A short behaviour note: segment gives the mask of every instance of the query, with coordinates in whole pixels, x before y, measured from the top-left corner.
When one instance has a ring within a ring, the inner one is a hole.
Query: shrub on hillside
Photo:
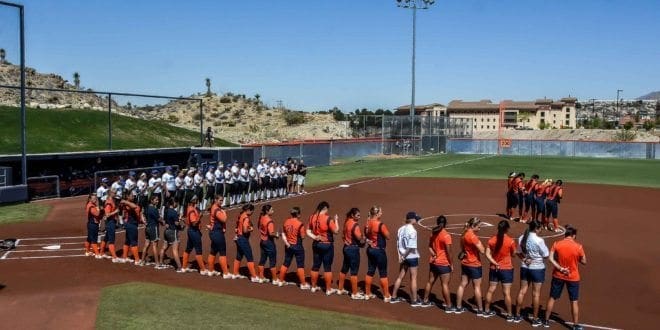
[[[197,112],[192,115],[192,119],[195,121],[199,121],[201,118],[201,117],[200,113]]]
[[[231,103],[232,99],[230,97],[224,96],[220,98],[220,103]]]
[[[219,114],[220,113],[214,112],[210,114],[210,117],[213,118],[217,118],[221,115]]]
[[[285,121],[288,126],[297,125],[302,124],[306,122],[306,118],[302,112],[292,111],[286,111],[283,115]]]

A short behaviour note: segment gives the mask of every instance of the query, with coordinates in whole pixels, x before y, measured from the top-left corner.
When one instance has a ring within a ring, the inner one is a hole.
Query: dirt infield
[[[414,309],[406,304],[385,304],[380,300],[352,301],[345,296],[330,296],[300,290],[292,286],[277,288],[267,284],[252,284],[245,280],[223,280],[217,277],[202,277],[196,274],[178,274],[171,270],[155,270],[151,267],[138,267],[81,257],[85,228],[83,217],[84,200],[79,198],[44,202],[55,206],[43,223],[12,224],[0,227],[0,238],[15,237],[21,239],[17,249],[8,254],[0,252],[0,311],[3,328],[93,328],[101,289],[106,286],[131,281],[144,281],[243,296],[386,319],[456,329],[529,327],[529,323],[509,324],[501,318],[480,319],[471,313],[446,315],[440,308]],[[654,221],[658,218],[660,190],[599,185],[566,184],[560,211],[561,224],[569,223],[579,228],[578,241],[583,242],[589,264],[581,268],[582,281],[580,296],[581,322],[602,329],[652,329],[660,320],[660,282],[654,279],[660,271],[660,247],[656,242],[660,232]],[[280,226],[290,206],[301,206],[305,219],[320,200],[327,200],[331,206],[330,213],[342,216],[350,207],[358,206],[366,216],[369,207],[375,204],[383,207],[383,219],[394,234],[402,222],[405,212],[413,209],[431,222],[439,214],[449,214],[449,223],[455,227],[472,215],[482,215],[483,220],[494,225],[500,220],[494,214],[502,212],[504,207],[503,182],[488,180],[467,180],[391,178],[352,185],[348,188],[326,189],[317,193],[271,202],[275,209],[275,221]],[[395,242],[390,240],[388,247],[390,284],[397,273]],[[571,320],[565,293],[554,309],[560,319]],[[423,249],[418,282],[422,288],[428,276],[427,251]],[[335,279],[341,265],[341,243],[335,243],[335,259],[333,268]],[[426,246],[430,232],[422,227],[418,227],[420,246]],[[227,236],[231,238],[237,211],[231,210]],[[311,241],[306,240],[306,269],[311,268]],[[517,236],[524,230],[524,225],[513,222],[511,234]],[[259,256],[257,234],[251,238],[255,258]],[[545,305],[549,290],[549,280],[542,289],[542,304]],[[479,234],[485,237],[495,234],[495,227],[486,227]],[[454,272],[451,287],[454,293],[458,284],[460,272]],[[363,252],[360,274],[362,280],[366,271],[366,258]],[[228,260],[235,255],[235,247],[228,239]],[[61,252],[41,250],[50,245],[61,245]],[[278,242],[278,263],[283,259],[282,244]],[[554,233],[547,233],[546,244],[551,245]],[[205,234],[204,251],[208,253],[208,238]],[[435,295],[440,296],[439,282],[434,288]],[[123,241],[124,234],[118,234],[118,247]],[[512,292],[517,293],[517,272]],[[465,297],[472,297],[472,289],[467,289]],[[409,292],[406,279],[402,291]],[[503,299],[498,291],[494,299]],[[531,304],[529,295],[524,305]],[[552,328],[562,328],[557,323]]]

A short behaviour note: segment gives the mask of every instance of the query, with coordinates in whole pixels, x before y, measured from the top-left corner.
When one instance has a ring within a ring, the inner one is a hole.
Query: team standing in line
[[[256,270],[249,238],[254,229],[251,217],[256,207],[250,203],[244,204],[236,222],[233,240],[236,246],[236,256],[231,273],[228,268],[225,237],[228,218],[223,206],[227,205],[224,194],[215,194],[209,212],[209,223],[205,225],[212,245],[205,264],[203,257],[200,203],[196,193],[188,198],[184,216],[179,213],[180,208],[176,198],[167,199],[167,208],[160,213],[159,194],[151,195],[145,212],[135,200],[138,194],[134,191],[127,192],[116,207],[116,191],[111,189],[108,193],[102,212],[96,195],[90,194],[86,207],[88,234],[85,250],[98,258],[111,258],[114,263],[132,262],[139,266],[145,266],[151,246],[156,270],[169,268],[164,262],[165,253],[172,247],[172,257],[179,273],[198,272],[189,267],[190,254],[194,251],[199,273],[206,276],[221,276],[225,279],[243,279],[247,277],[239,273],[242,259],[246,258],[250,281],[256,283],[270,283],[280,287],[294,283],[286,281],[287,271],[295,257],[296,273],[300,289],[316,292],[322,289],[318,284],[319,277],[323,275],[325,295],[347,295],[356,300],[368,300],[377,298],[372,291],[373,276],[378,269],[382,297],[385,302],[398,303],[407,301],[398,295],[401,282],[407,273],[410,277],[410,304],[414,307],[427,307],[436,306],[429,299],[433,285],[440,277],[444,312],[460,314],[468,311],[462,305],[465,288],[471,283],[474,289],[477,316],[486,318],[496,315],[491,306],[497,286],[501,284],[506,310],[504,316],[508,322],[522,322],[521,308],[528,289],[532,285],[532,326],[549,327],[549,319],[555,302],[560,296],[564,286],[568,289],[574,329],[581,329],[578,322],[579,273],[578,263],[587,264],[582,246],[574,240],[578,230],[566,225],[564,239],[554,243],[549,252],[539,233],[547,225],[538,221],[535,217],[528,220],[528,229],[516,241],[508,235],[509,221],[503,220],[497,225],[498,231],[484,246],[476,234],[482,228],[479,218],[470,218],[466,223],[460,242],[461,281],[456,291],[456,301],[452,304],[449,287],[454,264],[451,235],[446,231],[447,219],[443,216],[438,217],[428,245],[430,272],[421,299],[417,291],[417,272],[421,255],[414,226],[421,217],[413,211],[406,213],[405,224],[396,232],[399,272],[390,295],[387,268],[386,246],[391,237],[388,227],[381,221],[382,209],[377,206],[370,207],[368,221],[360,223],[361,214],[359,208],[351,208],[346,215],[341,236],[343,243],[343,260],[336,289],[333,285],[334,236],[341,232],[337,216],[329,216],[330,205],[324,201],[320,203],[306,224],[301,220],[301,211],[297,206],[291,209],[279,232],[273,218],[275,210],[269,203],[262,207],[256,228],[260,236],[260,259]],[[545,279],[545,259],[549,259],[553,267],[550,295],[544,319],[540,317],[540,291]],[[123,210],[122,216],[126,231],[122,257],[118,257],[114,245],[114,234],[119,218],[119,209]],[[364,292],[359,290],[357,276],[360,263],[360,250],[365,246],[368,263]],[[511,288],[514,277],[513,257],[521,258],[520,286],[514,310]],[[313,264],[308,284],[305,274],[305,250],[301,242],[306,238],[312,239]],[[484,302],[481,295],[482,255],[489,261],[489,286]],[[137,231],[139,223],[146,223],[146,238],[141,260],[138,250]],[[284,259],[277,275],[277,238],[285,244]],[[181,262],[178,255],[179,232],[186,230],[187,242]],[[103,219],[106,224],[106,234],[99,250],[97,243],[99,225]],[[521,175],[512,175],[508,187],[520,186]],[[157,250],[160,225],[165,227],[164,242]],[[549,190],[556,196],[561,196],[561,180],[558,193],[556,182]],[[267,261],[270,279],[264,274]],[[350,292],[344,283],[348,275]],[[106,248],[110,251],[110,256],[105,255]],[[128,259],[128,254],[133,254],[133,260]],[[324,273],[319,273],[322,265]]]
[[[532,220],[539,220],[539,216],[544,228],[558,233],[562,231],[560,227],[558,217],[559,205],[563,196],[563,181],[559,180],[545,179],[542,183],[537,174],[532,175],[530,179],[525,182],[525,173],[521,173],[511,172],[508,177],[506,185],[507,189],[506,196],[506,217],[512,220],[518,220],[522,222],[528,222]]]

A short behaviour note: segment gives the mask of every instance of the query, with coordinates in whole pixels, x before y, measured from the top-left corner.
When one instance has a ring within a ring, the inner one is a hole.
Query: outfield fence
[[[60,189],[60,180],[59,176],[55,175],[46,175],[48,176],[30,177],[27,178],[28,186],[28,197],[32,200],[44,199],[53,198],[58,198],[61,196]]]
[[[600,141],[583,141],[573,140],[569,141],[555,140],[508,140],[505,147],[496,139],[447,139],[447,152],[459,154],[494,154],[528,156],[553,156],[576,157],[615,158],[642,159],[660,159],[660,143],[648,142],[622,142]]]

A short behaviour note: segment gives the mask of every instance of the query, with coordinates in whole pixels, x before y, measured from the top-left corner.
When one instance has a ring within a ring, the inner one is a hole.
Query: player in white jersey
[[[204,175],[201,168],[200,169],[200,170],[196,172],[193,178],[194,186],[194,191],[198,201],[197,206],[199,209],[199,205],[200,206],[204,196],[203,191],[204,193]]]
[[[286,165],[284,163],[280,163],[280,196],[284,197],[288,195],[288,189],[287,191],[289,177],[288,176],[288,169]]]
[[[177,178],[173,175],[171,166],[167,166],[164,174],[162,175],[161,180],[165,188],[163,192],[162,205],[167,205],[170,199],[174,198],[176,193],[176,184],[175,179]]]
[[[187,171],[184,168],[183,170],[179,170],[175,179],[175,189],[176,187],[175,197],[174,197],[177,202],[177,206],[182,204],[185,193],[185,184],[184,186],[185,175]]]
[[[276,198],[278,194],[276,194],[279,177],[279,172],[277,164],[274,160],[269,168],[270,183],[268,188],[269,190],[270,195],[272,198]]]
[[[248,201],[251,202],[255,202],[259,199],[258,190],[259,185],[258,182],[258,174],[256,169],[251,165],[249,165],[248,168],[249,185],[248,190]]]
[[[215,179],[214,188],[216,195],[222,195],[224,198],[224,178],[223,169],[224,165],[222,162],[218,162],[217,167],[217,168],[214,173]]]
[[[233,180],[232,187],[232,197],[235,205],[240,203],[240,198],[242,190],[241,186],[240,173],[239,165],[237,161],[235,161],[231,168],[232,180]]]
[[[162,189],[163,183],[159,174],[160,174],[158,170],[155,169],[151,171],[152,176],[148,182],[148,188],[149,192],[148,196],[159,195],[157,196],[162,197],[163,187]],[[160,197],[158,203],[156,207],[160,209],[162,202]],[[147,204],[150,200],[150,196],[147,200]],[[144,210],[146,213],[146,206]]]
[[[144,171],[140,175],[136,185],[135,194],[136,192],[136,201],[140,207],[144,210],[149,202],[147,201],[149,192],[147,188],[147,175]]]
[[[247,163],[243,163],[243,165],[239,170],[240,191],[239,198],[242,202],[248,202],[249,200],[249,194],[248,196],[249,188],[249,172],[248,165]]]
[[[122,198],[124,187],[125,182],[123,180],[122,176],[118,176],[117,180],[114,181],[109,189],[115,192],[115,197],[114,197],[116,205],[119,205],[119,202]]]
[[[181,211],[180,214],[184,214],[185,209],[192,198],[195,194],[194,177],[196,169],[192,167],[187,171],[187,175],[184,179],[184,188],[185,192],[184,197],[184,203],[180,204]]]
[[[202,202],[202,210],[206,210],[207,205],[214,200],[215,192],[215,167],[211,165],[205,175],[206,185],[206,191],[205,198]]]
[[[100,206],[104,205],[108,195],[108,190],[107,185],[110,181],[106,178],[102,178],[100,186],[97,188],[96,195],[99,202]]]
[[[258,192],[259,196],[258,196],[260,200],[262,200],[266,198],[266,194],[267,186],[269,179],[270,178],[266,179],[267,171],[267,167],[265,158],[262,158],[257,166],[257,169],[259,185]]]
[[[233,197],[232,184],[233,186],[233,177],[231,171],[231,165],[228,164],[223,174],[224,178],[224,191],[226,195],[225,194],[224,205],[222,206],[230,206],[234,204]]]
[[[131,193],[136,187],[136,180],[135,175],[137,174],[133,171],[130,171],[124,185],[124,194],[126,195]]]

